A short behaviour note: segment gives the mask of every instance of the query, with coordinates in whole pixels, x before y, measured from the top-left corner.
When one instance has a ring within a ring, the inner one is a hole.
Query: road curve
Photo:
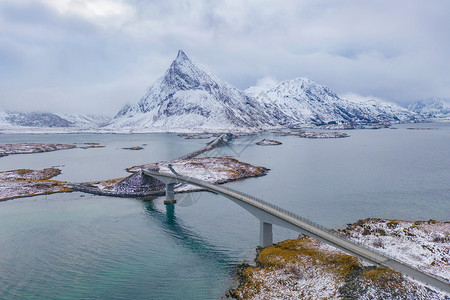
[[[291,225],[289,228],[296,227],[306,234],[338,248],[350,254],[354,255],[372,263],[390,268],[412,278],[435,287],[450,294],[450,284],[446,280],[424,272],[414,267],[379,252],[374,249],[350,240],[322,226],[267,202],[247,194],[224,186],[211,183],[201,180],[177,174],[160,173],[154,170],[146,169],[142,173],[165,181],[169,180],[178,183],[186,183],[201,187],[214,193],[220,194],[228,198],[232,198],[271,215]]]

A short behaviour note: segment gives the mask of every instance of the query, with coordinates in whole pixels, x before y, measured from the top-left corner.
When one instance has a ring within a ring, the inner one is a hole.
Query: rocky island
[[[38,170],[21,169],[1,172],[0,173],[0,201],[21,197],[26,197],[38,195],[47,194],[70,191],[71,190],[65,182],[50,180],[49,179],[60,174],[60,170],[52,168],[48,168],[50,169]]]
[[[246,178],[263,176],[267,174],[268,169],[261,167],[257,167],[247,163],[241,162],[233,158],[211,157],[197,158],[181,159],[170,162],[171,166],[177,172],[183,175],[207,181],[212,183],[221,184],[232,181],[241,180]],[[164,195],[165,184],[160,181],[142,173],[141,170],[147,168],[158,169],[162,173],[172,173],[169,167],[169,162],[157,162],[144,165],[134,166],[127,170],[133,174],[128,177],[71,186],[77,190],[103,195],[120,196],[135,196],[139,197]],[[189,192],[201,190],[200,188],[189,185],[184,185],[180,184],[175,188],[175,192]]]
[[[399,273],[384,267],[369,266],[357,258],[311,238],[303,236],[295,240],[288,240],[260,250],[255,261],[256,266],[243,265],[239,266],[240,287],[229,291],[226,296],[239,299],[370,299],[450,299],[450,295],[408,278]],[[377,247],[379,251],[388,254],[446,280],[450,281],[449,251],[450,247],[450,223],[433,221],[417,222],[377,219],[366,219],[357,222],[338,232],[352,239],[373,247]]]
[[[0,145],[0,157],[15,154],[26,154],[46,152],[76,148],[76,145],[60,144],[53,144],[31,143],[21,143],[17,144],[10,144]]]
[[[274,140],[266,139],[264,139],[260,141],[255,144],[262,146],[264,146],[279,145],[283,144],[281,142]]]
[[[77,148],[85,149],[100,148],[104,148],[105,146],[98,144],[100,143],[92,142],[86,142],[88,143],[84,143],[84,146],[80,146]]]
[[[125,147],[121,149],[128,150],[135,150],[135,151],[144,149],[143,147],[139,146],[135,146],[131,147]]]
[[[292,135],[294,135],[303,138],[321,139],[340,138],[344,138],[349,137],[349,135],[345,133],[337,132],[300,132]]]

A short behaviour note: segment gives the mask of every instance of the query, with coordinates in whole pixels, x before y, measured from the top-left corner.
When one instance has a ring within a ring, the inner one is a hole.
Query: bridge
[[[149,169],[142,170],[144,174],[158,179],[166,184],[166,197],[165,204],[172,204],[176,203],[174,195],[174,186],[178,183],[195,185],[213,193],[222,195],[245,209],[260,220],[260,245],[264,247],[273,245],[273,238],[272,225],[281,226],[299,232],[303,234],[317,239],[373,264],[388,267],[405,275],[435,287],[444,291],[450,294],[450,284],[445,280],[424,272],[414,267],[400,261],[394,258],[381,253],[372,248],[350,240],[322,226],[258,198],[236,190],[220,185],[178,174],[169,166],[173,174],[167,173],[161,173],[157,170]]]

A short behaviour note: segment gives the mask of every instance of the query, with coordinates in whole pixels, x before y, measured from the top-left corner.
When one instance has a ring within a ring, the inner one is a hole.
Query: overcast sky
[[[259,79],[270,76],[279,81],[300,77],[306,77],[329,87],[340,95],[351,92],[366,96],[375,96],[404,104],[422,98],[433,96],[450,98],[450,1],[391,1],[333,1],[288,1],[247,1],[117,0],[0,0],[0,110],[32,110],[58,112],[115,114],[125,103],[136,103],[154,80],[163,75],[179,49],[217,75],[240,89],[254,85]]]

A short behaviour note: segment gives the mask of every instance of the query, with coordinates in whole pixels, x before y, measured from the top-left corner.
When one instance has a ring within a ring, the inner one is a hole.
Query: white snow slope
[[[438,120],[450,121],[450,99],[430,98],[431,99],[420,100],[416,102],[409,105],[408,108],[409,109],[416,112],[420,114],[425,118],[433,119]]]
[[[395,104],[373,98],[366,98],[358,96],[340,97],[326,87],[305,78],[299,78],[279,83],[275,80],[269,78],[255,87],[251,87],[244,92],[232,86],[190,60],[183,51],[179,50],[178,55],[164,75],[152,84],[137,104],[124,106],[112,120],[105,117],[43,113],[24,113],[0,111],[0,129],[25,131],[25,127],[42,130],[50,128],[64,128],[64,131],[91,130],[102,132],[225,132],[246,132],[262,129],[292,125],[315,125],[336,124],[352,125],[376,123],[388,124],[419,121],[423,120],[423,115],[430,116],[437,115],[412,112]]]
[[[383,103],[371,101],[352,101],[339,97],[328,88],[305,78],[299,78],[279,83],[271,82],[261,87],[252,87],[243,92],[230,85],[191,61],[181,49],[177,57],[163,76],[150,86],[146,93],[136,105],[127,105],[118,113],[112,123],[105,128],[112,129],[121,129],[128,128],[138,130],[167,131],[212,130],[239,130],[265,128],[295,124],[310,125],[323,125],[331,122],[356,124],[379,123],[389,124],[416,120],[418,115],[392,103]]]
[[[417,120],[417,114],[411,112],[406,109],[392,103],[385,102],[383,103],[372,100],[358,101],[353,101],[342,98],[337,95],[328,88],[306,78],[298,78],[291,80],[282,82],[275,87],[264,90],[253,87],[246,90],[248,94],[254,96],[272,115],[276,116],[281,125],[296,124],[306,125],[311,124],[320,125],[332,122],[341,123],[352,123],[356,124],[379,123],[389,124]]]
[[[150,86],[138,104],[131,106],[127,105],[119,112],[111,124],[106,128],[147,128],[182,131],[188,129],[220,130],[224,129],[237,130],[245,128],[257,128],[265,126],[272,126],[277,124],[265,111],[261,105],[251,97],[230,85],[191,61],[181,49],[177,57],[163,76]]]
[[[20,130],[20,128],[60,128],[95,129],[100,127],[109,122],[111,118],[105,116],[70,114],[57,114],[41,112],[22,112],[0,111],[0,129],[15,129]]]

